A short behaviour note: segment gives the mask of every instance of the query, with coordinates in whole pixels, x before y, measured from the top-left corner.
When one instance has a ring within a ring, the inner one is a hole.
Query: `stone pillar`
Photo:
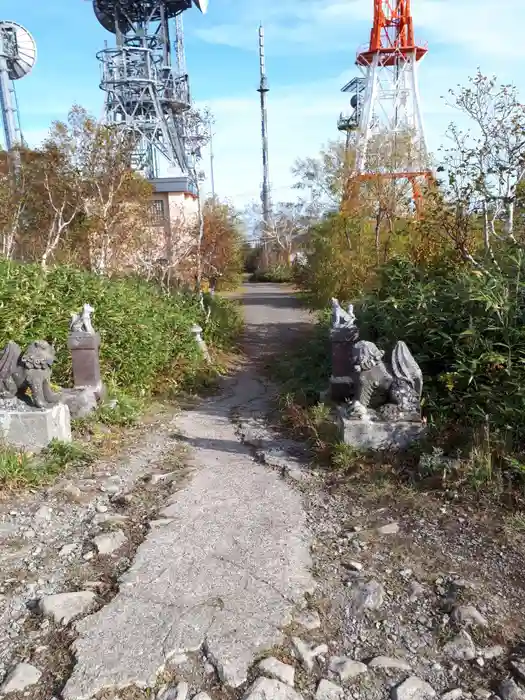
[[[100,337],[98,333],[93,334],[80,331],[71,332],[68,338],[68,347],[71,352],[72,358],[74,385],[74,389],[92,389],[97,396],[98,399],[102,398],[103,389],[101,380],[99,359]]]
[[[352,397],[351,366],[350,357],[352,348],[359,338],[359,332],[357,326],[343,327],[345,326],[332,328],[330,332],[332,368],[332,374],[330,380],[330,398],[335,401],[344,401]]]

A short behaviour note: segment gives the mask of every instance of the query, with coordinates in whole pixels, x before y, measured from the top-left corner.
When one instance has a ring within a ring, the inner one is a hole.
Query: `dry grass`
[[[16,449],[6,445],[0,446],[0,497],[5,498],[14,491],[31,487],[37,487],[49,484],[57,477],[75,468],[79,468],[91,463],[95,459],[92,450],[78,442],[68,443],[54,441],[44,450],[38,454]]]

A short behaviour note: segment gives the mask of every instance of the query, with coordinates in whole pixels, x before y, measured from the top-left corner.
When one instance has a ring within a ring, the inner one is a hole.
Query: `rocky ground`
[[[515,522],[510,529],[499,512],[487,512],[383,482],[345,477],[312,467],[303,446],[283,438],[265,419],[274,391],[256,372],[255,363],[300,337],[310,320],[288,294],[270,285],[258,285],[246,294],[248,367],[226,383],[221,397],[180,415],[166,415],[132,435],[119,458],[84,467],[45,490],[5,496],[0,505],[0,694],[8,700],[188,700],[238,700],[340,700],[425,700],[433,697],[525,700],[525,633],[524,539]],[[178,642],[155,636],[167,621],[170,635],[178,619],[181,598],[189,607],[190,628],[197,631],[202,601],[213,596],[213,612],[204,632],[180,634]],[[153,623],[146,624],[128,611],[150,591]],[[237,569],[210,569],[209,562],[227,550]],[[118,669],[120,683],[112,681],[123,658],[128,670]]]

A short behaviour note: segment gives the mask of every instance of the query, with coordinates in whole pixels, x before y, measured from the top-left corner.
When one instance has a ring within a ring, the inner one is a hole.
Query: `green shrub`
[[[293,267],[282,265],[276,265],[264,270],[257,270],[251,275],[250,280],[251,282],[272,283],[291,283],[294,279]]]
[[[22,347],[41,337],[54,344],[57,354],[52,376],[59,385],[71,384],[71,359],[67,344],[68,326],[71,313],[76,312],[87,302],[95,308],[93,322],[101,337],[101,371],[107,385],[119,387],[131,396],[146,396],[159,387],[161,379],[166,376],[172,387],[184,383],[187,377],[195,374],[204,363],[191,331],[192,324],[199,323],[205,330],[205,337],[212,347],[229,348],[234,342],[240,327],[239,313],[232,303],[217,298],[213,300],[210,321],[205,324],[205,313],[195,296],[180,294],[168,295],[153,284],[134,278],[109,279],[69,267],[57,266],[44,275],[38,265],[18,264],[0,260],[0,340],[3,345],[13,339]]]
[[[491,443],[491,450],[520,454],[525,448],[525,289],[525,268],[521,251],[503,253],[498,261],[499,267],[491,267],[489,275],[468,266],[449,265],[445,261],[425,267],[418,267],[404,260],[397,260],[384,267],[377,293],[368,295],[358,306],[357,315],[362,337],[371,340],[389,351],[398,339],[404,340],[420,365],[424,376],[425,412],[431,422],[457,433],[467,432],[472,437],[483,435],[483,441]]]

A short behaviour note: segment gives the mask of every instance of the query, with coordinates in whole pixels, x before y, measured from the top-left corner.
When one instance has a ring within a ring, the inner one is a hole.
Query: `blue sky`
[[[353,65],[357,47],[367,42],[372,18],[372,0],[210,0],[209,12],[204,16],[194,9],[185,13],[186,51],[193,97],[199,105],[208,105],[215,116],[215,177],[217,193],[240,206],[258,198],[261,178],[259,121],[257,84],[258,80],[258,23],[265,23],[267,67],[271,90],[269,94],[270,172],[275,202],[292,197],[290,168],[296,158],[316,154],[324,143],[339,136],[336,127],[338,113],[346,108],[346,99],[339,88],[357,72]],[[420,86],[429,147],[435,151],[442,142],[447,125],[456,116],[441,98],[449,88],[462,83],[480,67],[485,73],[496,73],[501,80],[514,82],[525,94],[525,46],[521,34],[522,0],[412,0],[416,34],[429,43],[429,52],[420,67]],[[38,61],[31,75],[16,84],[23,129],[30,143],[39,143],[53,120],[64,119],[71,104],[79,103],[100,117],[103,103],[96,52],[113,39],[96,21],[90,0],[2,0],[2,17],[22,24],[30,30],[38,44]],[[209,169],[206,154],[202,167]]]

